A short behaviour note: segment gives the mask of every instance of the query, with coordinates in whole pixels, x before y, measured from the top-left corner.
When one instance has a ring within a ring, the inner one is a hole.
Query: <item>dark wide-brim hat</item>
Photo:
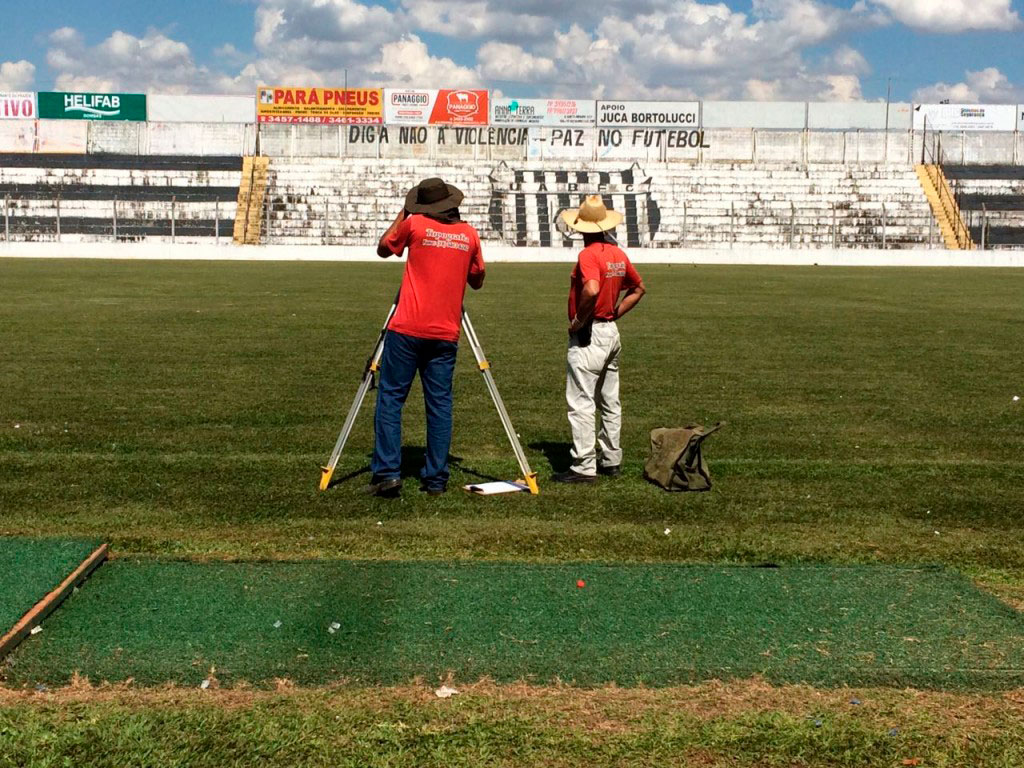
[[[446,184],[441,178],[429,178],[422,181],[410,190],[406,197],[405,208],[410,213],[437,214],[459,206],[465,196],[460,190],[451,184]]]

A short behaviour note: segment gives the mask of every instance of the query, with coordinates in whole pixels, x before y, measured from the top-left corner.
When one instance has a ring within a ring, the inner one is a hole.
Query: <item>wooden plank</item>
[[[108,556],[108,544],[102,544],[77,567],[64,581],[41,600],[18,621],[13,628],[0,639],[0,660],[10,653],[22,640],[66,599],[76,587],[84,581]]]

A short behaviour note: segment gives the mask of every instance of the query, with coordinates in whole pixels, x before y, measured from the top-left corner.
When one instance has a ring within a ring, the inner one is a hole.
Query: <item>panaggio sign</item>
[[[383,89],[341,89],[319,88],[277,87],[264,86],[257,89],[257,121],[263,123],[378,124],[383,123]]]
[[[440,125],[487,126],[489,121],[489,96],[486,90],[385,89],[385,122],[394,125]]]

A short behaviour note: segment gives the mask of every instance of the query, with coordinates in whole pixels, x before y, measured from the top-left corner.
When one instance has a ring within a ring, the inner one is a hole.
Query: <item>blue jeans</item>
[[[427,426],[426,462],[420,476],[426,489],[440,489],[446,485],[449,477],[448,458],[452,434],[453,376],[458,345],[454,342],[419,338],[388,331],[381,362],[375,418],[375,444],[371,466],[374,482],[389,478],[399,478],[401,466],[401,413],[415,375],[419,371],[424,395]]]

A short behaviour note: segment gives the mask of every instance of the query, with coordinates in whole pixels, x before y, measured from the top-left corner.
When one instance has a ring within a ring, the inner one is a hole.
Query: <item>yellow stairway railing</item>
[[[965,223],[958,205],[940,165],[934,164],[918,164],[916,170],[922,187],[931,207],[947,248],[968,250],[975,248],[970,233]]]
[[[269,157],[248,157],[243,158],[242,178],[239,189],[234,227],[234,242],[238,244],[256,244],[260,242],[263,205],[267,184]]]

